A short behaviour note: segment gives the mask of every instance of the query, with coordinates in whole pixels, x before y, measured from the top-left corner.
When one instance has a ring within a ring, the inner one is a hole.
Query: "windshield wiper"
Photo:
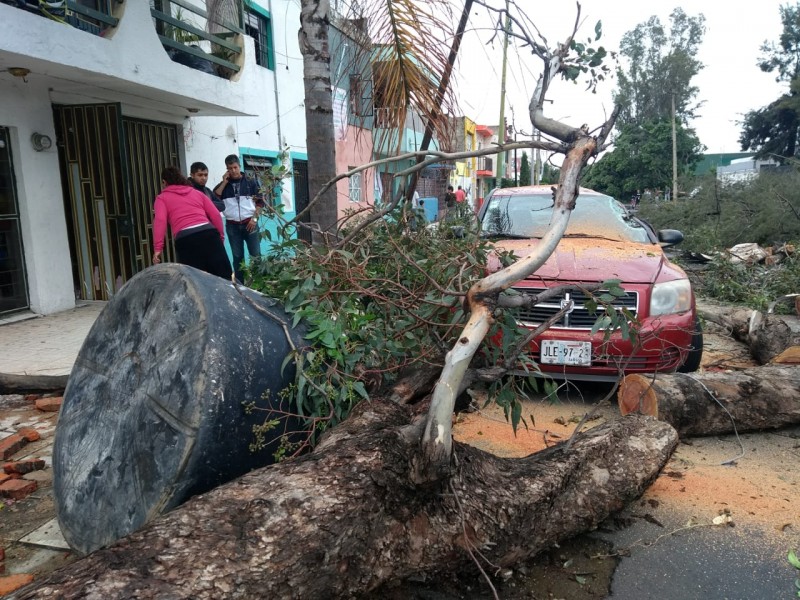
[[[507,239],[539,239],[538,236],[531,235],[519,234],[508,232],[481,232],[481,238],[490,239],[500,239],[498,238]]]

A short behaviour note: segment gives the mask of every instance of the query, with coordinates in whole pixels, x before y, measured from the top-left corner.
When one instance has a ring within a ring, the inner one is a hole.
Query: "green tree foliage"
[[[703,14],[692,18],[678,7],[671,13],[669,30],[654,16],[623,35],[620,48],[621,66],[617,69],[618,87],[614,96],[621,109],[613,151],[608,152],[596,163],[587,169],[583,185],[627,201],[633,194],[646,188],[659,189],[670,187],[672,174],[672,105],[674,96],[679,174],[689,172],[699,159],[703,149],[695,132],[688,124],[696,109],[695,99],[698,89],[690,83],[703,66],[695,57],[705,31]]]
[[[264,257],[254,259],[250,265],[251,287],[281,301],[296,323],[302,319],[307,327],[308,347],[298,352],[300,371],[295,384],[285,393],[292,399],[294,412],[309,419],[309,432],[319,432],[341,421],[357,402],[394,381],[400,372],[443,364],[445,352],[455,343],[462,329],[464,296],[472,284],[484,276],[490,243],[481,237],[473,219],[455,217],[449,224],[460,227],[461,235],[453,235],[451,227],[420,227],[411,232],[400,209],[391,218],[374,222],[346,247],[326,253],[283,234]],[[505,331],[503,345],[487,345],[482,356],[492,365],[521,333],[514,319],[507,313],[499,317],[491,333]]]
[[[522,153],[519,176],[519,186],[526,186],[531,185],[531,167],[529,159],[527,153]]]
[[[800,2],[794,6],[784,5],[779,8],[783,30],[780,36],[778,43],[766,41],[761,46],[762,55],[758,60],[758,65],[764,72],[776,74],[776,81],[791,82],[800,74]]]
[[[613,152],[606,153],[600,160],[586,169],[582,185],[609,195],[626,202],[635,193],[647,188],[656,189],[670,188],[672,175],[672,132],[669,118],[638,125],[625,125],[616,139]],[[685,127],[679,124],[676,129],[678,168],[679,175],[689,174],[700,159],[704,149],[693,129]]]
[[[619,128],[632,124],[641,125],[670,117],[672,110],[672,99],[674,95],[677,116],[684,124],[693,116],[697,107],[694,103],[698,88],[690,83],[703,66],[696,58],[705,30],[703,14],[691,18],[682,9],[677,8],[670,14],[670,30],[666,30],[658,18],[654,16],[624,35],[620,46],[621,66],[617,68],[618,88],[615,93],[615,101],[622,107],[617,123]]]
[[[764,172],[750,182],[723,185],[712,175],[695,182],[697,193],[692,197],[683,198],[676,202],[641,204],[639,213],[657,228],[676,228],[684,232],[685,238],[680,247],[688,250],[707,252],[745,242],[754,242],[767,246],[779,243],[800,240],[800,171],[796,168],[790,171]]]
[[[540,183],[544,185],[547,184],[558,184],[560,177],[560,169],[548,163],[544,163],[543,168],[541,179]]]
[[[696,193],[673,202],[642,202],[638,214],[657,228],[672,228],[681,230],[685,236],[680,248],[717,257],[710,267],[696,275],[697,290],[704,295],[725,301],[745,304],[764,311],[771,302],[786,294],[796,293],[800,286],[800,256],[796,253],[776,266],[732,264],[724,254],[717,253],[739,243],[754,242],[766,247],[800,242],[800,169],[765,172],[750,182],[723,185],[713,174],[694,181]],[[786,306],[782,305],[775,310],[785,310]]]
[[[793,6],[788,5],[780,7],[780,11],[783,28],[778,43],[765,41],[761,48],[762,54],[757,64],[764,72],[775,73],[776,81],[790,83],[790,91],[765,107],[748,112],[744,118],[739,141],[743,150],[754,150],[758,158],[772,157],[783,163],[787,158],[798,156],[798,130],[800,126],[800,3]]]

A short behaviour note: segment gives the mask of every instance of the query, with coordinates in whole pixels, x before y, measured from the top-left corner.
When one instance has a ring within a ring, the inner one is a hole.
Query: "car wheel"
[[[691,348],[684,363],[677,369],[678,372],[685,373],[689,373],[697,371],[700,367],[703,351],[703,336],[701,324],[699,318],[696,318],[691,343]]]

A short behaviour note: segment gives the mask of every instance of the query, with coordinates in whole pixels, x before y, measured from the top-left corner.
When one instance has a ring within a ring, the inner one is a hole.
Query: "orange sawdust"
[[[800,469],[795,468],[800,458],[800,441],[794,432],[769,431],[742,435],[738,439],[733,435],[686,439],[680,444],[660,475],[648,489],[640,501],[656,505],[701,523],[710,521],[722,511],[729,511],[735,525],[750,525],[779,536],[796,536],[800,529]],[[455,439],[502,457],[523,457],[569,438],[579,418],[594,408],[591,404],[573,403],[524,402],[523,414],[527,417],[532,413],[535,421],[528,430],[521,426],[515,436],[501,409],[495,406],[486,407],[479,412],[459,415],[454,428]],[[609,404],[599,408],[600,419],[586,424],[585,429],[610,419],[619,418],[617,409]],[[721,465],[731,460],[732,465]]]
[[[586,412],[590,411],[592,407],[544,403],[525,403],[524,416],[528,424],[528,429],[521,422],[515,435],[510,423],[505,420],[502,410],[495,406],[472,413],[460,414],[454,427],[454,437],[457,441],[465,443],[502,457],[523,457],[570,438],[577,423]],[[598,422],[593,420],[590,426]]]
[[[673,470],[667,467],[646,492],[645,499],[655,498],[660,502],[676,508],[682,508],[699,518],[712,518],[721,511],[728,510],[733,516],[734,522],[766,525],[777,530],[782,530],[788,527],[797,528],[800,523],[800,506],[798,501],[798,486],[781,480],[772,473],[753,473],[749,468],[739,472],[736,467],[694,467],[687,471]]]

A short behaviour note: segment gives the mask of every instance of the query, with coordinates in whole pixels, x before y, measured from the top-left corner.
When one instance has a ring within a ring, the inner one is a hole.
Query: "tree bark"
[[[678,440],[675,430],[665,423],[635,415],[599,426],[576,438],[569,450],[562,444],[522,459],[503,459],[456,442],[453,475],[439,487],[422,490],[410,484],[410,459],[418,450],[419,425],[409,425],[409,410],[390,401],[363,402],[348,420],[330,432],[311,455],[255,471],[192,500],[108,548],[96,552],[52,574],[20,593],[19,598],[165,598],[349,598],[414,575],[429,575],[471,567],[471,554],[479,554],[496,567],[511,565],[595,525],[642,493],[667,461]]]
[[[736,339],[748,345],[752,356],[761,364],[766,364],[788,349],[794,346],[800,346],[800,318],[792,316],[777,315],[744,308],[707,304],[699,304],[697,310],[703,319],[713,322],[725,328]]]
[[[310,198],[314,198],[336,174],[335,153],[335,140],[329,42],[330,6],[329,0],[302,0],[301,5],[299,40],[304,65],[305,113],[308,155],[308,169]],[[314,232],[313,236],[315,245],[325,244],[328,234],[334,234],[338,216],[337,195],[336,186],[330,186],[310,208],[311,220],[316,223],[322,233]]]
[[[672,425],[681,436],[725,434],[736,431],[740,432],[778,428],[800,423],[800,370],[794,366],[781,366],[775,365],[730,372],[708,372],[700,374],[676,374],[652,376],[628,375],[623,380],[618,393],[618,401],[622,415],[638,412],[655,417]]]

